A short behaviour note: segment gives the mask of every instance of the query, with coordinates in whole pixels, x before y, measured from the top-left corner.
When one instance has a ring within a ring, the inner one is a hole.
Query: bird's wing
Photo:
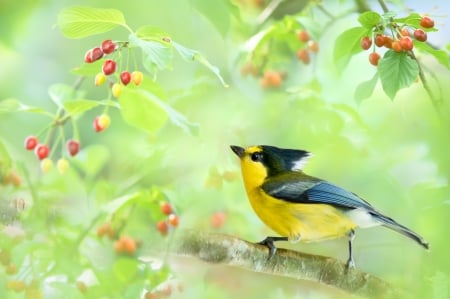
[[[278,199],[294,203],[327,204],[338,206],[342,208],[351,209],[361,208],[370,211],[375,211],[371,205],[355,194],[348,191],[328,182],[319,180],[311,182],[294,179],[286,180],[286,178],[282,180],[268,180],[263,184],[262,188],[265,192]]]

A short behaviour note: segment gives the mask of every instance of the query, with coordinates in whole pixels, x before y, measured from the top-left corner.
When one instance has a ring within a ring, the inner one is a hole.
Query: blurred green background
[[[254,274],[208,269],[193,277],[185,261],[168,262],[169,270],[153,270],[161,274],[134,284],[118,275],[100,280],[100,286],[111,291],[81,294],[74,283],[87,267],[108,265],[95,259],[115,260],[111,243],[95,239],[95,225],[109,217],[102,209],[113,199],[139,192],[142,202],[134,205],[146,211],[141,213],[131,209],[121,213],[118,222],[125,223],[124,231],[142,241],[141,255],[151,255],[156,250],[164,251],[170,244],[171,237],[161,237],[153,227],[160,218],[157,202],[163,198],[172,203],[180,217],[180,229],[195,229],[221,232],[258,242],[271,233],[253,213],[243,188],[237,159],[229,148],[230,144],[242,145],[265,144],[308,150],[315,154],[305,169],[306,173],[326,179],[360,195],[384,213],[421,234],[432,246],[428,253],[406,238],[383,228],[356,231],[355,257],[358,268],[402,287],[414,290],[419,298],[448,298],[450,268],[448,228],[450,224],[450,153],[449,97],[443,96],[444,101],[436,112],[421,84],[415,84],[399,92],[393,102],[386,96],[378,84],[371,98],[358,103],[354,99],[355,88],[359,83],[372,77],[375,71],[363,53],[355,56],[345,70],[336,69],[332,53],[335,39],[342,31],[356,25],[357,13],[347,13],[355,7],[352,1],[323,1],[323,5],[338,18],[324,29],[325,18],[315,14],[309,24],[311,31],[320,27],[316,36],[321,49],[310,65],[303,65],[295,59],[275,65],[289,74],[279,89],[262,89],[258,79],[241,76],[243,45],[258,29],[255,19],[261,11],[255,1],[191,1],[13,1],[0,1],[0,100],[14,98],[27,105],[57,111],[47,92],[49,86],[56,83],[72,84],[77,78],[69,71],[82,64],[85,51],[105,39],[126,40],[128,32],[120,28],[108,33],[79,40],[65,39],[56,26],[58,11],[72,5],[83,5],[122,10],[130,28],[150,25],[162,28],[176,41],[200,52],[213,64],[219,67],[229,87],[222,86],[215,76],[200,65],[175,58],[173,70],[160,72],[156,79],[168,95],[168,103],[199,127],[198,134],[192,135],[169,123],[155,134],[150,135],[125,123],[118,110],[111,110],[112,126],[100,134],[92,131],[92,120],[100,111],[90,111],[78,121],[82,150],[65,176],[53,171],[44,175],[40,173],[38,160],[23,148],[24,139],[47,125],[49,120],[40,114],[24,113],[0,113],[0,140],[12,161],[11,167],[23,179],[20,187],[0,186],[3,213],[13,199],[25,199],[26,207],[15,223],[3,223],[2,230],[18,227],[24,231],[26,246],[16,245],[5,232],[0,236],[1,248],[10,248],[19,269],[16,279],[38,280],[45,298],[79,298],[86,296],[133,298],[144,285],[151,289],[168,280],[177,279],[183,282],[184,288],[171,296],[186,298],[228,298],[237,287],[247,297],[332,298],[339,295],[313,284],[300,284],[268,279]],[[429,34],[430,43],[445,48],[450,42],[448,15],[450,9],[447,1],[395,1],[399,6],[389,6],[405,14],[406,7],[420,13],[428,13],[435,17],[438,32]],[[280,246],[346,260],[347,240],[341,239],[314,244],[280,244]],[[435,93],[450,95],[450,73],[430,57],[422,56],[420,60],[433,77],[427,76]],[[103,99],[105,91],[89,83],[83,85],[89,99]],[[1,298],[22,298],[4,287],[10,278],[2,273],[0,290]],[[212,227],[210,219],[216,211],[226,214],[225,224],[219,228]],[[89,236],[80,245],[75,242],[82,231]],[[373,10],[381,11],[376,1],[368,1]],[[213,284],[214,274],[227,282]],[[231,179],[223,179],[223,173],[233,174]],[[65,260],[73,248],[77,254]]]

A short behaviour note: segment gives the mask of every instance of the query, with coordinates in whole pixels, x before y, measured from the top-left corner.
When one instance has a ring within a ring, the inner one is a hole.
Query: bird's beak
[[[232,145],[230,147],[235,154],[240,158],[242,158],[244,156],[245,150],[244,148],[238,146]]]

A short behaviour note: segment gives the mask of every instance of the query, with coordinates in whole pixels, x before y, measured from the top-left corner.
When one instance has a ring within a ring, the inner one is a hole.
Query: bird
[[[231,150],[239,157],[244,186],[252,208],[260,219],[279,236],[269,236],[259,243],[269,248],[269,260],[275,255],[277,248],[274,243],[280,241],[290,241],[315,242],[348,236],[348,259],[346,263],[346,268],[355,268],[355,263],[353,255],[353,243],[356,228],[367,228],[381,225],[397,232],[415,241],[425,249],[429,250],[429,243],[418,234],[375,209],[371,204],[355,194],[327,181],[304,173],[303,168],[312,154],[308,151],[297,149],[287,149],[266,145],[254,145],[245,148],[231,144]]]

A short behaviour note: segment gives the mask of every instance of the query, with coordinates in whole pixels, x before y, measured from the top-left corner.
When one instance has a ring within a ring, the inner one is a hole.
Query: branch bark
[[[176,234],[172,251],[176,255],[183,256],[196,257],[208,263],[219,264],[242,268],[251,271],[301,280],[310,281],[340,289],[350,294],[372,298],[400,298],[405,297],[403,291],[396,288],[379,278],[356,269],[347,270],[344,263],[332,258],[304,253],[280,248],[271,260],[267,261],[268,250],[265,246],[249,242],[227,235],[194,231],[183,231]]]

